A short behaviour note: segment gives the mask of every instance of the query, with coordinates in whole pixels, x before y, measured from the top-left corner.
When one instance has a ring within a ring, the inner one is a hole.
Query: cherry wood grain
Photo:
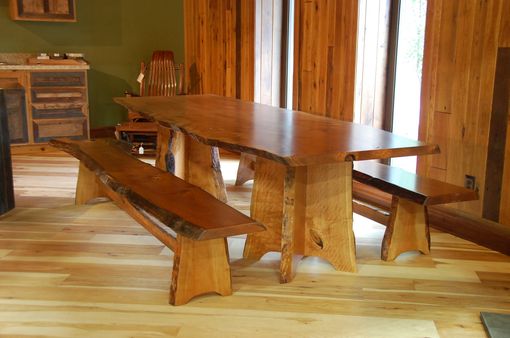
[[[178,97],[115,98],[116,102],[157,122],[163,127],[185,135],[191,139],[212,147],[219,147],[258,156],[255,167],[255,176],[251,212],[252,217],[267,226],[268,232],[248,235],[243,257],[256,260],[269,251],[281,251],[280,281],[284,283],[292,281],[297,265],[302,256],[316,256],[324,258],[337,269],[351,272],[356,271],[354,240],[352,229],[352,166],[352,160],[371,159],[438,152],[437,146],[406,139],[381,130],[295,111],[223,97],[210,95]],[[200,186],[206,190],[209,185],[199,181]],[[162,162],[160,153],[158,163]]]
[[[125,151],[117,151],[123,147],[118,145],[118,140],[100,140],[83,142],[67,140],[52,140],[51,145],[67,152],[78,158],[88,169],[94,171],[102,183],[128,199],[130,203],[144,210],[149,210],[152,215],[181,235],[197,240],[203,240],[235,235],[263,230],[262,226],[248,217],[226,205],[201,189],[157,168],[138,160]]]
[[[223,203],[204,191],[184,181],[169,173],[138,160],[129,154],[118,141],[105,139],[97,141],[80,142],[62,139],[50,141],[54,146],[68,152],[80,160],[80,165],[76,203],[80,204],[91,198],[106,195],[157,238],[174,252],[174,260],[169,300],[172,305],[181,305],[186,303],[192,298],[201,294],[213,292],[223,295],[230,295],[232,291],[226,236],[264,230],[262,226],[241,213]]]
[[[436,154],[439,150],[437,146],[411,140],[377,129],[309,114],[225,97],[210,95],[189,95],[174,97],[137,97],[115,98],[116,102],[131,110],[139,112],[147,117],[157,121],[162,125],[187,134],[203,143],[229,150],[249,153],[291,166],[300,166],[314,164],[395,157],[410,155]]]
[[[478,194],[476,191],[426,177],[416,175],[396,167],[392,167],[374,162],[354,162],[353,178],[357,181],[372,186],[386,192],[412,201],[415,203],[425,205],[432,205],[474,200],[478,199]]]

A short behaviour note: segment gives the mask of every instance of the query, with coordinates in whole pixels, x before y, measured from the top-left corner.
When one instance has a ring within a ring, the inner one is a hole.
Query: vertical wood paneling
[[[433,122],[433,127],[431,131],[431,136],[430,138],[431,142],[438,144],[440,148],[441,153],[431,158],[431,167],[438,169],[446,170],[447,168],[448,141],[449,137],[450,123],[450,118],[451,114],[444,113],[440,112],[435,112]]]
[[[500,212],[500,223],[507,225],[510,225],[510,137],[509,133],[510,129],[510,111],[508,111],[507,134],[506,144],[505,151],[505,161],[504,168],[502,189],[501,193]]]
[[[358,1],[337,0],[296,0],[295,19],[294,86],[294,108],[300,110],[334,118],[351,121],[353,117],[355,82],[355,71]]]
[[[500,210],[500,222],[510,226],[510,131],[510,110],[507,113],[507,131],[505,153],[505,159],[501,197]],[[500,29],[499,42],[500,48],[510,48],[510,1],[503,1],[502,18]]]
[[[254,0],[184,0],[185,28],[185,61],[187,90],[189,94],[207,93],[253,100],[254,62]]]
[[[487,160],[487,150],[496,60],[504,1],[500,0],[480,1],[470,0],[451,1],[447,0],[429,0],[428,5],[423,74],[420,128],[420,140],[435,142],[440,141],[445,144],[440,155],[419,158],[418,172],[425,175],[439,177],[443,175],[438,173],[438,169],[444,169],[444,180],[463,186],[465,174],[475,176],[480,195],[480,201],[458,204],[456,207],[481,216],[483,203]],[[447,126],[439,120],[449,114]]]

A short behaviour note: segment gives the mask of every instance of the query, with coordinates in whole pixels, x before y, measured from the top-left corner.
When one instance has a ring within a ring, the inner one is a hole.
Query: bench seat
[[[414,174],[399,168],[370,161],[359,161],[354,163],[353,172],[353,180],[378,189],[393,196],[389,212],[390,216],[384,236],[381,251],[381,259],[386,260],[394,260],[400,253],[411,250],[418,250],[426,254],[430,253],[430,238],[427,211],[427,206],[457,202],[469,201],[478,199],[478,193],[473,190]],[[354,184],[353,193],[354,198],[363,203],[371,203],[361,194],[357,194]],[[385,209],[384,203],[375,203],[374,208]]]
[[[262,225],[217,199],[203,190],[173,175],[141,161],[131,155],[123,143],[112,139],[102,139],[94,141],[74,141],[66,139],[58,139],[50,141],[51,145],[67,152],[80,160],[80,165],[76,196],[76,204],[82,204],[95,198],[104,196],[110,198],[150,232],[174,252],[174,258],[170,296],[170,303],[174,305],[184,304],[194,297],[203,293],[214,292],[223,295],[231,295],[231,279],[226,242],[226,237],[265,230]]]

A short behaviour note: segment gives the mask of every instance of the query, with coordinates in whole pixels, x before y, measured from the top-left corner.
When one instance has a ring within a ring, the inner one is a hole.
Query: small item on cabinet
[[[144,153],[143,143],[141,143],[138,149],[138,153],[141,155],[145,154]]]
[[[82,53],[65,53],[65,57],[68,59],[84,59],[84,54]]]
[[[46,53],[40,53],[37,57],[38,60],[46,60],[50,59],[49,55]]]
[[[53,55],[51,55],[51,59],[64,59],[63,55],[62,55],[59,53],[53,53]]]

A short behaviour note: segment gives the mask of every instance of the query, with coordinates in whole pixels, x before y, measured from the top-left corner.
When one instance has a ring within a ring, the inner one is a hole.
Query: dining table
[[[434,154],[439,152],[438,146],[410,139],[369,126],[337,120],[308,113],[215,95],[185,95],[168,97],[124,97],[114,98],[115,102],[158,123],[158,138],[156,165],[202,188],[222,200],[226,201],[225,187],[221,173],[218,148],[240,153],[256,155],[255,172],[250,211],[250,216],[267,227],[266,231],[247,235],[243,255],[246,260],[258,260],[268,252],[280,252],[280,283],[290,282],[294,278],[300,258],[307,256],[316,256],[326,260],[337,270],[356,273],[356,249],[353,228],[352,193],[352,175],[353,161],[371,160],[405,156]]]

